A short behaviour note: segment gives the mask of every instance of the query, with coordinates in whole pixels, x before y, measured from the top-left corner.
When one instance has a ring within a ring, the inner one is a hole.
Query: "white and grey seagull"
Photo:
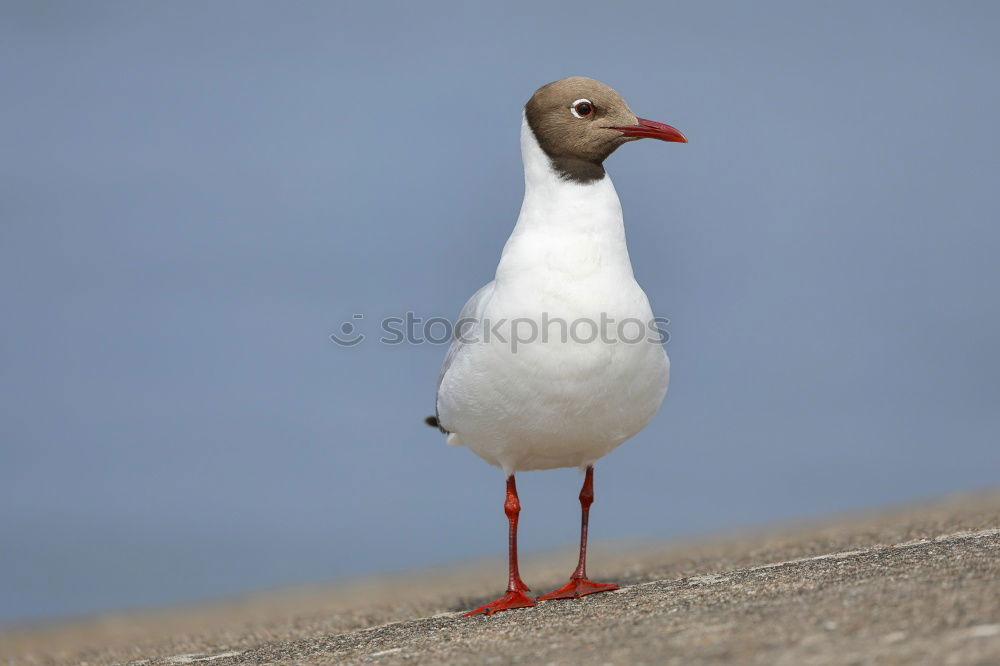
[[[642,137],[684,143],[687,139],[673,127],[637,117],[618,93],[605,84],[586,77],[568,77],[539,88],[524,107],[520,138],[526,190],[517,223],[503,250],[494,280],[477,291],[463,308],[437,384],[436,415],[426,420],[446,433],[449,445],[464,445],[491,464],[501,468],[508,479],[504,508],[509,522],[509,579],[505,595],[467,615],[484,614],[536,605],[517,570],[517,525],[520,508],[515,485],[515,472],[577,466],[586,472],[581,494],[582,520],[579,563],[568,584],[537,599],[572,598],[618,588],[614,584],[595,583],[586,576],[586,551],[589,509],[593,499],[593,464],[646,426],[659,408],[669,385],[669,360],[658,336],[650,335],[653,315],[646,295],[635,280],[626,242],[620,201],[602,163],[619,146]]]

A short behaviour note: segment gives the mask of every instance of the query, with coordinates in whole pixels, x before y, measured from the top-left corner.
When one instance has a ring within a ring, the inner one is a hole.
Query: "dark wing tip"
[[[425,418],[424,421],[428,426],[438,428],[442,433],[449,434],[449,431],[445,430],[441,425],[437,416],[432,415]]]

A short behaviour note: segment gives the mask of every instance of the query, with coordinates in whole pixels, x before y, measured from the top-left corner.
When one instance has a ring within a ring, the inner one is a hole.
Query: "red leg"
[[[487,615],[505,610],[535,606],[535,600],[523,593],[529,590],[528,586],[521,580],[518,569],[517,546],[517,529],[520,506],[517,494],[514,475],[510,475],[507,480],[506,500],[504,506],[509,523],[509,577],[507,591],[503,596],[487,605],[464,614],[468,616],[483,614]]]
[[[545,601],[554,599],[577,598],[590,594],[618,589],[618,585],[611,583],[606,584],[591,582],[586,575],[586,557],[589,511],[594,498],[593,489],[593,467],[589,466],[586,470],[585,480],[579,496],[582,512],[580,549],[578,566],[567,584],[550,593],[538,597],[538,601]]]

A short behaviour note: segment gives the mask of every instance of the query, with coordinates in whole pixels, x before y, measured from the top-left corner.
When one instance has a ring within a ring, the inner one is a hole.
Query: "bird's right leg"
[[[483,614],[489,615],[497,612],[517,608],[531,607],[536,605],[534,600],[525,594],[529,589],[525,583],[521,580],[518,569],[517,546],[517,529],[520,506],[517,494],[514,474],[508,476],[507,483],[506,498],[504,507],[509,523],[509,574],[507,591],[502,597],[486,605],[464,614],[468,616]]]
[[[547,601],[555,599],[575,598],[600,592],[611,591],[619,589],[618,585],[611,583],[597,583],[587,579],[586,568],[587,540],[588,535],[589,511],[594,498],[593,487],[593,466],[587,466],[585,480],[579,496],[581,507],[581,535],[578,566],[568,583],[555,591],[538,597],[538,601]]]

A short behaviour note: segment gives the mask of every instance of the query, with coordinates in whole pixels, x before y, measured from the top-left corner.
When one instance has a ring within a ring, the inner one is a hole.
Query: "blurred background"
[[[378,320],[387,316],[454,317],[468,296],[490,279],[523,194],[518,135],[522,105],[539,85],[572,74],[593,76],[617,88],[640,115],[672,124],[688,135],[690,145],[639,142],[616,153],[607,165],[621,195],[636,273],[658,315],[671,318],[672,390],[652,426],[599,463],[592,533],[598,540],[662,539],[888,504],[996,484],[1000,473],[1000,299],[1000,202],[998,198],[1000,6],[990,2],[685,3],[7,2],[0,4],[0,591],[0,623],[212,598],[269,587],[503,555],[506,542],[502,474],[427,426],[444,345],[379,345]],[[522,550],[535,551],[576,543],[579,473],[561,470],[520,475]],[[348,349],[329,341],[345,320],[357,323],[369,339]]]

